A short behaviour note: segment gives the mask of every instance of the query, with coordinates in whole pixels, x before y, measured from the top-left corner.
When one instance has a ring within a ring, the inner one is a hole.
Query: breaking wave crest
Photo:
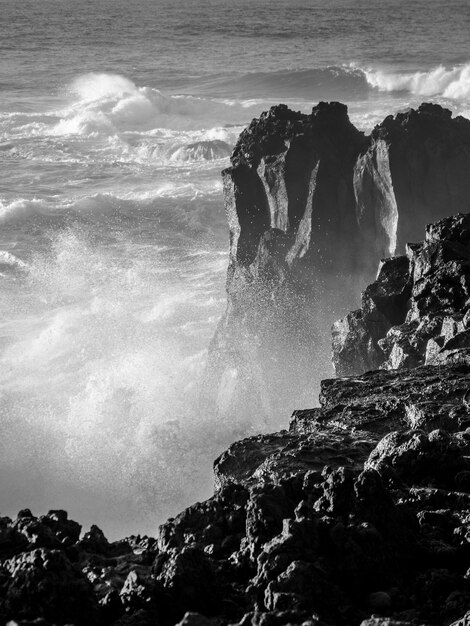
[[[172,161],[188,162],[199,161],[209,161],[224,158],[229,156],[231,151],[231,146],[225,142],[220,140],[213,140],[211,141],[201,141],[193,143],[173,149],[170,157]]]
[[[368,87],[365,75],[360,69],[344,65],[321,68],[302,69],[265,72],[252,72],[241,76],[223,77],[216,77],[205,82],[204,88],[215,95],[230,93],[239,98],[263,98],[275,100],[282,98],[290,100],[302,99],[312,102],[319,99],[349,99],[363,96],[366,92]]]
[[[103,133],[112,134],[119,131],[158,128],[185,129],[212,126],[219,123],[244,121],[247,116],[245,107],[235,102],[223,102],[208,98],[182,95],[168,95],[155,88],[147,86],[138,86],[130,80],[120,75],[91,73],[76,78],[69,87],[69,91],[77,100],[63,114],[62,118],[52,131],[57,135]]]
[[[232,78],[216,77],[205,82],[204,89],[217,96],[228,91],[240,98],[303,99],[313,102],[323,99],[342,99],[346,101],[352,101],[365,98],[373,91],[407,93],[419,96],[432,96],[460,100],[464,100],[470,98],[470,63],[460,65],[450,68],[442,66],[415,72],[400,72],[374,68],[366,68],[353,63],[340,66],[267,72],[255,72]]]
[[[314,102],[320,100],[341,99],[349,102],[366,98],[373,91],[393,93],[407,93],[417,96],[428,97],[432,96],[467,101],[470,97],[470,62],[449,68],[442,66],[415,72],[402,72],[373,68],[365,68],[353,63],[347,65],[318,68],[276,71],[272,72],[255,72],[228,79],[220,77],[207,81],[204,87],[216,96],[229,91],[239,98],[282,98],[290,100],[302,99]]]
[[[360,105],[375,97],[377,110],[390,111],[390,104],[379,103],[377,96],[386,92],[398,108],[411,104],[402,97],[452,99],[460,104],[459,111],[467,110],[470,99],[470,63],[450,68],[441,67],[415,72],[400,72],[349,65],[334,67],[268,72],[257,72],[231,77],[218,75],[201,80],[194,92],[202,95],[170,95],[150,86],[139,86],[127,77],[118,74],[90,73],[78,77],[69,84],[64,95],[66,101],[61,109],[49,111],[5,113],[0,116],[0,129],[6,141],[1,146],[7,159],[24,158],[45,161],[88,161],[91,155],[98,161],[120,161],[175,166],[194,163],[209,163],[227,158],[243,126],[271,105],[283,100],[306,113],[316,101],[333,99],[349,102],[352,117],[363,112]],[[75,141],[73,145],[63,141]]]
[[[48,213],[48,203],[43,199],[35,198],[29,199],[23,198],[19,198],[9,202],[0,199],[0,224],[24,220],[26,220],[33,216]]]
[[[370,86],[385,92],[407,92],[414,95],[428,97],[432,96],[467,101],[470,97],[470,63],[449,68],[439,66],[427,71],[421,71],[408,73],[390,72],[379,70],[365,70],[365,75]]]
[[[161,166],[178,167],[199,164],[210,168],[212,163],[227,159],[244,124],[254,115],[259,113],[258,109],[251,111],[241,103],[200,97],[167,95],[150,86],[138,87],[135,83],[121,75],[92,73],[80,76],[69,85],[61,99],[66,98],[65,106],[55,110],[31,112],[10,112],[0,114],[0,133],[5,139],[0,148],[6,159],[36,161],[42,163],[67,163],[87,166],[91,163],[112,165],[118,163],[155,168]],[[0,218],[5,208],[0,207]],[[218,170],[225,166],[217,163]]]

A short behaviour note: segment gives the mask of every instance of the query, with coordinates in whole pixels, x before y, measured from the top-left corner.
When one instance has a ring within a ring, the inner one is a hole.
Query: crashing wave
[[[236,102],[220,101],[210,98],[181,95],[168,95],[155,88],[147,86],[140,87],[121,75],[89,73],[79,77],[69,87],[69,92],[78,99],[69,108],[62,112],[61,118],[51,132],[56,135],[105,133],[109,135],[125,130],[142,130],[154,128],[165,128],[188,129],[196,127],[202,128],[217,121],[221,123],[246,121],[248,115],[245,107]]]
[[[381,70],[366,70],[365,75],[370,86],[385,92],[408,92],[415,95],[424,96],[433,96],[467,101],[470,97],[470,62],[448,69],[441,65],[428,71],[420,71],[412,73],[388,72]]]

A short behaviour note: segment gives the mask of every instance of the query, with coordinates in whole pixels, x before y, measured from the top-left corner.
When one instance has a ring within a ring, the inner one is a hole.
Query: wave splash
[[[154,532],[157,524],[195,498],[206,498],[212,483],[211,461],[233,440],[251,430],[197,411],[198,377],[203,368],[205,349],[224,303],[223,284],[227,254],[211,247],[177,246],[173,237],[146,246],[138,233],[135,243],[117,219],[115,225],[107,219],[105,232],[86,222],[52,233],[49,245],[34,253],[26,263],[7,251],[0,251],[0,274],[14,286],[21,280],[22,289],[5,289],[1,309],[5,319],[19,318],[0,356],[2,393],[2,409],[8,417],[3,434],[0,484],[9,484],[15,493],[5,495],[4,507],[18,506],[16,493],[24,493],[24,483],[34,485],[38,475],[43,488],[26,496],[33,507],[62,505],[73,510],[100,505],[88,514],[116,535],[133,528],[132,514],[142,516],[146,532]],[[194,227],[187,232],[187,240],[194,240]],[[8,467],[16,468],[10,477]]]

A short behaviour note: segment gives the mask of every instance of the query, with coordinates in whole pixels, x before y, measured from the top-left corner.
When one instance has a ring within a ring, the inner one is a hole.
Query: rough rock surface
[[[227,279],[227,309],[211,345],[205,398],[208,408],[241,421],[244,415],[260,414],[271,424],[275,415],[283,416],[301,403],[313,404],[317,390],[311,382],[331,374],[329,331],[330,323],[357,305],[357,295],[373,278],[379,259],[404,253],[406,242],[420,239],[427,223],[470,207],[470,122],[436,105],[428,104],[384,120],[366,137],[350,123],[345,105],[338,103],[319,103],[308,116],[279,105],[255,119],[241,135],[231,157],[231,166],[223,174],[226,211],[230,229],[230,258]]]
[[[421,244],[411,244],[407,246],[405,256],[397,257],[383,261],[378,273],[377,280],[363,292],[361,309],[350,313],[333,326],[333,357],[337,376],[352,375],[377,368],[388,369],[412,368],[421,365],[443,365],[447,363],[470,363],[470,214],[461,214],[433,224],[426,229],[426,240]]]
[[[0,620],[23,626],[81,625],[130,626],[464,626],[470,618],[470,365],[467,359],[446,359],[435,364],[392,370],[385,368],[359,375],[322,381],[319,408],[294,411],[288,430],[235,442],[215,463],[216,491],[211,499],[193,505],[160,527],[157,539],[132,537],[110,544],[97,526],[82,536],[80,527],[61,510],[37,518],[24,509],[15,520],[0,519]],[[459,215],[428,227],[426,244],[415,247],[412,261],[386,262],[381,269],[382,279],[365,290],[383,315],[389,320],[405,309],[424,311],[409,304],[406,290],[412,290],[427,258],[435,289],[429,298],[435,316],[459,315],[457,301],[465,310],[467,299],[448,300],[458,275],[460,286],[465,283],[466,265],[441,253],[444,249],[460,255],[468,248],[468,216]],[[354,336],[361,354],[367,355],[371,341],[366,332]],[[436,255],[425,253],[427,244],[443,246]],[[449,283],[448,262],[454,269]]]

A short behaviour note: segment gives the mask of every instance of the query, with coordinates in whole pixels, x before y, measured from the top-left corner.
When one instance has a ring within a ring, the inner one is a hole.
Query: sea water
[[[60,507],[85,524],[98,523],[111,538],[131,532],[155,533],[159,522],[212,492],[212,460],[233,440],[268,428],[251,414],[242,425],[198,409],[198,393],[209,342],[224,307],[228,240],[220,176],[239,133],[252,118],[279,101],[306,112],[321,99],[347,102],[353,122],[366,132],[386,115],[430,99],[450,107],[455,113],[470,117],[470,7],[466,0],[443,2],[435,0],[238,0],[0,0],[0,513],[12,515],[24,506],[39,514]]]

